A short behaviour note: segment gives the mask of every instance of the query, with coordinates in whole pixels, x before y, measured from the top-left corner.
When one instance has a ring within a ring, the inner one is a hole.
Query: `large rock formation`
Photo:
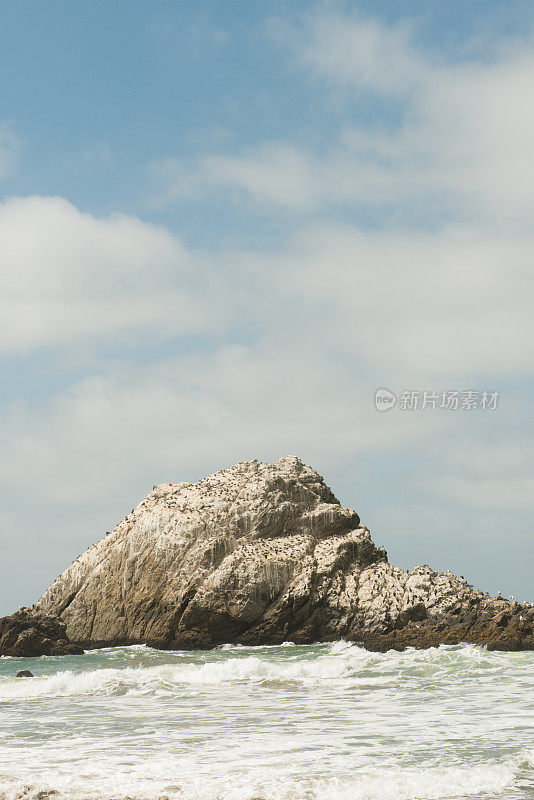
[[[534,648],[534,609],[476,593],[466,581],[449,573],[437,573],[425,565],[408,572],[391,565],[383,548],[376,547],[355,511],[342,507],[320,475],[292,455],[269,465],[255,461],[240,463],[193,484],[183,483],[158,485],[113,531],[79,557],[51,586],[38,603],[37,610],[63,619],[70,639],[88,646],[145,642],[167,648],[208,647],[229,641],[252,644],[347,639],[361,641],[375,650],[410,645],[430,646],[444,642],[471,641],[507,649]]]

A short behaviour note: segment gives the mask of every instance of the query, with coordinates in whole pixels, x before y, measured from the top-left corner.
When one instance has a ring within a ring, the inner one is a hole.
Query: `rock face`
[[[40,613],[36,613],[29,609],[22,609],[11,615],[0,619],[0,654],[10,656],[35,657],[45,655],[56,655],[79,654],[84,651],[77,645],[70,643],[66,633],[66,624],[55,617]]]
[[[37,611],[62,618],[70,640],[89,646],[143,642],[166,648],[210,647],[221,643],[274,644],[289,640],[299,643],[347,638],[378,650],[464,641],[478,642],[505,649],[534,649],[534,609],[502,600],[491,599],[451,573],[436,573],[426,565],[407,572],[389,564],[384,548],[376,547],[355,511],[342,507],[320,475],[291,455],[272,464],[245,461],[193,484],[158,485],[110,534],[86,551],[50,586],[37,605]]]

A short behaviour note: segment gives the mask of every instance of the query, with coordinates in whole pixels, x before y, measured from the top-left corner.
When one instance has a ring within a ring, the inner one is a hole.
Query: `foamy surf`
[[[441,647],[433,650],[372,654],[346,641],[326,645],[253,648],[228,646],[208,652],[163,652],[140,646],[87,652],[83,657],[27,660],[8,659],[0,661],[0,799],[5,800],[45,800],[47,791],[56,800],[154,800],[165,797],[174,800],[412,800],[473,797],[500,800],[534,799],[532,729],[534,717],[532,653],[492,653],[474,646]],[[20,668],[29,668],[37,677],[23,680],[13,677]]]
[[[112,776],[94,776],[89,773],[76,779],[50,772],[34,785],[0,775],[0,789],[2,800],[20,800],[27,798],[45,800],[43,794],[49,794],[59,800],[100,800],[104,797],[131,800],[157,800],[165,796],[172,800],[275,800],[379,800],[441,800],[445,798],[462,798],[501,793],[513,784],[516,772],[512,763],[499,765],[487,764],[473,768],[461,767],[440,769],[373,772],[350,776],[327,776],[288,778],[257,774],[244,777],[233,774],[201,777],[185,774],[167,779],[156,776],[137,775],[131,772]],[[157,764],[157,772],[164,772],[168,765]]]

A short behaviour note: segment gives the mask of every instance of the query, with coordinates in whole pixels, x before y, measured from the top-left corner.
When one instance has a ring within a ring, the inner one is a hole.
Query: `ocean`
[[[487,800],[521,800],[534,797],[534,653],[499,653],[468,645],[375,654],[347,642],[306,646],[254,647],[225,646],[212,651],[164,652],[140,646],[90,651],[80,657],[0,658],[0,795],[1,799],[112,800],[123,798],[189,800],[417,800],[444,798],[483,798]],[[14,678],[20,669],[30,669],[36,678]]]

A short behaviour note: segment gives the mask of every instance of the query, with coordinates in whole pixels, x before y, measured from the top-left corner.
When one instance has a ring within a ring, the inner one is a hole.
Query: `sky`
[[[78,554],[99,539],[159,482],[193,481],[242,460],[272,461],[294,453],[320,472],[343,504],[356,509],[392,562],[409,570],[420,563],[456,572],[483,590],[534,602],[533,476],[534,228],[534,8],[530,2],[426,1],[311,2],[82,0],[0,2],[0,505],[0,615],[32,603]],[[394,393],[395,407],[380,412],[374,403],[377,388]],[[441,408],[446,391],[459,407]]]

